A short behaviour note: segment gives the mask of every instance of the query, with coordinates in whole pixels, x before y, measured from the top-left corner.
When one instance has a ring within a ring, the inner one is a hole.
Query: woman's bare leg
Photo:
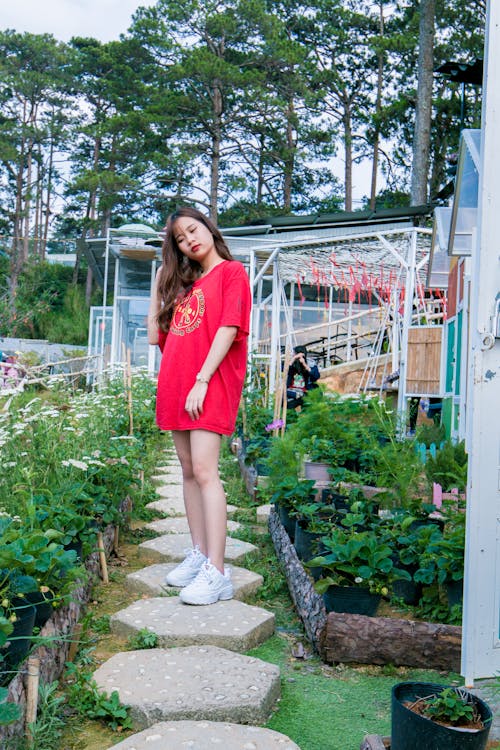
[[[172,431],[173,442],[181,465],[183,476],[183,493],[187,519],[191,535],[193,547],[198,546],[201,552],[208,557],[208,551],[204,512],[204,507],[200,488],[193,472],[193,465],[191,453],[190,431]]]
[[[204,515],[206,546],[206,554],[210,561],[220,572],[224,573],[224,559],[226,539],[227,519],[227,510],[225,493],[219,475],[218,467],[221,441],[221,436],[215,433],[204,430],[192,430],[190,433],[192,470],[201,493]]]

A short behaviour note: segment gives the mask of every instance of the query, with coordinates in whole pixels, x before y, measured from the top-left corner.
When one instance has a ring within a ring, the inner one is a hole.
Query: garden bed
[[[461,627],[452,625],[432,623],[389,617],[373,617],[344,613],[326,613],[322,597],[315,591],[312,579],[305,570],[274,508],[270,514],[269,528],[278,559],[283,566],[291,596],[308,638],[324,662],[331,663],[340,662],[419,667],[455,671],[459,671],[461,642]]]
[[[56,680],[62,674],[73,639],[73,632],[79,620],[83,607],[91,598],[93,579],[99,575],[100,564],[99,553],[96,549],[85,561],[85,567],[89,574],[88,581],[72,591],[72,601],[59,609],[54,611],[51,617],[41,630],[38,637],[42,638],[46,641],[31,652],[31,656],[39,658],[40,663],[39,673],[41,682],[48,684]],[[11,681],[8,686],[8,700],[17,704],[24,710],[26,705],[27,691],[27,659],[19,667],[18,673]],[[24,718],[12,724],[0,727],[0,741],[22,736],[24,732]],[[114,527],[110,524],[103,533],[104,548],[107,556],[113,547],[114,537]]]

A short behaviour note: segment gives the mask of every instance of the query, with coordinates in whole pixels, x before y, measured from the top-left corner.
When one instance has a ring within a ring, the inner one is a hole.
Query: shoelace
[[[193,558],[199,553],[199,549],[198,548],[190,549],[188,548],[183,551],[185,555],[185,559],[183,560],[181,564],[182,566],[189,565],[192,558]]]
[[[204,563],[201,568],[195,580],[202,579],[206,580],[209,584],[213,581],[215,577],[213,568],[210,564]]]

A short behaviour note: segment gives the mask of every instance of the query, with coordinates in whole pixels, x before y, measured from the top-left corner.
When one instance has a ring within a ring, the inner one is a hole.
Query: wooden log
[[[284,569],[289,590],[297,612],[303,623],[307,636],[315,649],[319,650],[319,643],[326,626],[326,611],[322,597],[314,589],[311,577],[306,573],[302,564],[298,557],[289,537],[280,521],[274,507],[270,512],[269,523],[270,532],[278,559]]]
[[[320,652],[326,662],[361,663],[381,665],[390,663],[396,666],[408,666],[459,672],[460,666],[461,640],[461,628],[457,626],[385,617],[370,617],[362,615],[332,612],[328,614],[326,626],[320,644]]]

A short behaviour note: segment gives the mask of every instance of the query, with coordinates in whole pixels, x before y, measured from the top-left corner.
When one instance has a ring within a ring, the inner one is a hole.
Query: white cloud
[[[0,26],[3,30],[12,29],[21,33],[28,32],[37,34],[50,33],[58,40],[67,41],[73,36],[93,37],[105,41],[117,39],[121,33],[125,33],[130,25],[132,16],[138,7],[154,5],[156,0],[14,0],[8,4],[3,0],[0,15]]]

